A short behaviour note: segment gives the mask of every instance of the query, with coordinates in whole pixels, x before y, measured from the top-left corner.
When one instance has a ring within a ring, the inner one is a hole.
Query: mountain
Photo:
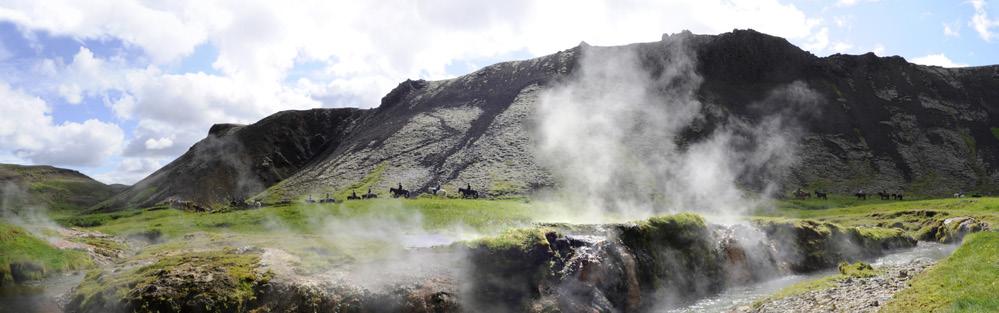
[[[662,41],[610,47],[579,46],[535,59],[500,63],[457,78],[437,81],[407,80],[387,94],[376,109],[323,109],[281,112],[249,126],[214,125],[209,135],[181,157],[124,192],[107,208],[149,204],[169,198],[187,199],[208,204],[222,202],[226,197],[255,195],[269,201],[330,193],[340,196],[353,190],[383,192],[396,184],[421,192],[439,184],[450,190],[469,184],[491,195],[518,194],[559,184],[550,167],[558,165],[539,160],[537,129],[548,121],[538,121],[538,106],[552,90],[587,74],[582,62],[614,62],[613,55],[627,52],[641,65],[641,76],[660,77],[678,69],[677,60],[689,59],[694,85],[688,98],[699,103],[699,114],[673,139],[680,150],[734,124],[762,125],[773,115],[787,115],[796,135],[795,161],[777,175],[782,189],[815,188],[844,193],[859,189],[886,190],[942,196],[956,192],[994,192],[999,190],[999,66],[948,68],[911,64],[899,56],[881,57],[872,54],[817,57],[780,38],[746,29],[717,35],[695,35],[688,32],[664,36]],[[752,171],[740,172],[739,181],[752,187],[768,176]],[[683,80],[654,81],[651,91],[667,93]],[[767,143],[767,136],[758,136],[755,147]],[[774,101],[776,89],[784,97]],[[785,103],[807,103],[797,108]]]
[[[97,206],[95,210],[104,211],[130,207],[145,207],[170,199],[189,201],[208,206],[224,204],[234,200],[247,198],[290,176],[306,164],[321,157],[328,147],[338,145],[349,131],[356,126],[364,110],[354,109],[313,109],[315,110],[279,112],[251,125],[219,124],[212,126],[207,137],[194,145],[182,156],[125,190]]]
[[[101,183],[77,171],[49,166],[30,166],[7,164],[0,164],[0,197],[3,208],[16,208],[22,205],[41,205],[54,210],[83,210],[108,198],[117,192],[118,187]]]

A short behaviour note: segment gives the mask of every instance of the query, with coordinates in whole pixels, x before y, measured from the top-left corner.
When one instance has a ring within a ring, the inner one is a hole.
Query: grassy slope
[[[983,232],[966,237],[964,244],[945,260],[914,279],[910,284],[911,287],[900,292],[880,312],[999,312],[999,232]]]
[[[10,224],[0,223],[0,281],[6,282],[11,281],[10,264],[14,262],[29,262],[42,267],[44,272],[38,274],[43,274],[84,268],[93,264],[84,252],[72,250],[64,250],[53,247],[45,241],[34,236],[22,228]],[[42,277],[36,276],[31,278],[37,279]]]
[[[23,189],[29,195],[27,199],[19,199],[31,204],[43,205],[55,212],[65,214],[69,212],[77,212],[112,196],[115,191],[112,187],[99,182],[77,172],[45,166],[25,166],[6,164],[0,164],[0,182],[11,182]]]

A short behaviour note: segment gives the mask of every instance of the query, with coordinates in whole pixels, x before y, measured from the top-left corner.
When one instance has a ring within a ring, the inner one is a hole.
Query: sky
[[[444,79],[459,76],[494,63],[536,57],[571,48],[584,41],[592,45],[616,45],[660,40],[662,34],[688,30],[700,34],[715,34],[747,28],[782,37],[816,55],[875,53],[880,56],[899,55],[914,63],[951,67],[999,64],[999,1],[873,0],[689,0],[667,1],[602,0],[490,1],[446,0],[329,1],[191,0],[166,1],[0,0],[0,163],[44,164],[77,169],[105,183],[134,183],[184,153],[193,144],[204,137],[213,123],[251,123],[281,110],[327,107],[376,107],[383,95],[405,79]]]

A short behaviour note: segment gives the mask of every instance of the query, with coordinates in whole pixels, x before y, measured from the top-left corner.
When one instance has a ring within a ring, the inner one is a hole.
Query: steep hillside
[[[95,207],[101,211],[146,206],[170,199],[190,201],[209,206],[227,203],[232,200],[247,198],[288,177],[328,149],[339,145],[347,132],[354,127],[365,111],[356,109],[317,109],[313,110],[280,112],[250,125],[220,124],[212,126],[207,137],[194,145],[182,156],[114,197]]]
[[[696,104],[697,115],[674,126],[679,133],[669,139],[681,151],[722,131],[740,132],[739,125],[766,125],[775,121],[791,136],[769,138],[765,130],[743,127],[759,133],[732,149],[759,149],[790,137],[790,146],[773,145],[772,155],[786,149],[792,160],[775,172],[768,163],[737,172],[739,182],[749,188],[763,188],[766,181],[780,181],[779,189],[814,188],[843,193],[859,189],[941,195],[957,192],[996,192],[999,187],[999,66],[950,69],[912,64],[899,57],[879,57],[872,54],[817,57],[779,38],[746,29],[716,35],[694,35],[687,32],[664,36],[662,41],[615,47],[593,47],[586,44],[535,59],[496,64],[457,78],[439,81],[407,80],[386,95],[375,110],[321,109],[304,112],[282,112],[249,126],[214,126],[209,136],[177,160],[126,191],[110,207],[145,205],[173,197],[207,203],[264,192],[257,197],[269,201],[328,193],[341,194],[354,189],[385,194],[388,188],[400,184],[409,190],[424,191],[439,184],[451,191],[468,184],[493,196],[522,193],[560,184],[559,175],[550,169],[562,165],[558,154],[539,158],[539,129],[551,125],[537,113],[541,102],[551,100],[552,91],[591,75],[582,64],[612,63],[625,54],[640,65],[634,76],[642,78],[674,77],[688,65],[692,70],[679,80],[654,80],[646,92],[657,93],[666,108],[677,94]],[[640,133],[631,127],[651,127],[642,123],[621,126]],[[685,87],[691,95],[674,92]]]
[[[369,119],[379,122],[361,127],[323,160],[313,163],[278,186],[295,194],[342,188],[365,178],[374,179],[377,191],[399,184],[419,191],[440,183],[452,189],[469,183],[494,195],[521,191],[557,183],[537,162],[531,130],[538,123],[532,119],[539,96],[547,87],[570,78],[582,55],[623,48],[635,52],[651,73],[663,70],[656,65],[673,54],[664,42],[682,37],[696,59],[696,68],[703,81],[695,96],[703,103],[704,121],[695,121],[678,141],[695,141],[732,120],[759,122],[764,115],[777,113],[791,116],[802,129],[798,161],[783,178],[785,190],[799,187],[827,189],[838,193],[861,189],[942,195],[962,191],[997,191],[999,179],[999,137],[995,136],[999,121],[999,66],[952,69],[911,64],[899,57],[878,57],[873,54],[817,57],[779,38],[744,29],[715,36],[683,34],[664,36],[664,41],[617,47],[592,47],[585,45],[532,60],[501,63],[452,80],[429,82],[405,82],[385,98]],[[773,90],[799,81],[817,94],[814,106],[806,111],[755,107],[772,95]],[[380,173],[379,177],[365,177],[370,173]],[[748,184],[753,177],[743,177]],[[385,171],[374,171],[381,165]]]
[[[54,210],[81,210],[89,207],[112,196],[116,191],[115,187],[103,184],[77,171],[49,166],[29,166],[6,164],[0,164],[0,197],[3,201],[3,208],[14,209],[23,205],[41,205]]]

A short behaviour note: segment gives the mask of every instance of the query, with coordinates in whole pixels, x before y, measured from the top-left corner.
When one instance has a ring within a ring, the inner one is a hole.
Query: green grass
[[[999,312],[999,232],[983,232],[966,237],[964,243],[950,256],[911,281],[910,287],[900,292],[883,308],[881,312]]]
[[[387,162],[382,162],[375,167],[372,171],[361,180],[354,183],[342,190],[335,193],[334,198],[341,200],[345,199],[352,191],[356,191],[359,196],[367,193],[368,189],[371,188],[380,181],[387,166]],[[380,192],[372,189],[372,193],[379,194]]]
[[[547,246],[548,244],[545,234],[555,230],[547,227],[533,227],[531,228],[516,228],[507,230],[496,236],[488,237],[475,240],[468,244],[472,247],[484,247],[491,250],[501,250],[518,249],[526,251],[533,247],[540,246]]]
[[[198,231],[214,232],[259,233],[273,231],[273,225],[288,231],[303,233],[311,233],[331,220],[369,218],[388,220],[404,220],[408,223],[415,219],[416,226],[429,230],[453,227],[468,227],[476,230],[497,232],[512,226],[520,226],[530,223],[537,214],[529,204],[522,201],[504,200],[467,200],[422,198],[418,199],[381,199],[350,201],[334,204],[301,204],[217,213],[203,213],[187,212],[174,209],[164,209],[119,213],[91,214],[62,220],[66,223],[97,224],[92,229],[115,235],[127,235],[153,228],[160,229],[166,236],[179,236]]]
[[[25,193],[26,197],[20,196],[9,196],[4,197],[8,202],[7,207],[20,207],[28,205],[43,206],[51,211],[76,213],[96,203],[113,195],[113,189],[78,173],[61,170],[45,166],[26,166],[7,164],[0,164],[0,180],[11,182]],[[1,196],[4,191],[0,191]]]
[[[822,200],[786,201],[777,203],[776,208],[760,209],[753,213],[757,216],[808,219],[831,222],[845,226],[858,227],[856,226],[899,228],[918,238],[920,230],[932,222],[938,222],[945,218],[965,216],[973,217],[993,225],[999,225],[999,198],[986,197],[984,198],[952,198],[908,201],[882,201],[878,200],[856,201],[841,199],[830,199],[828,204],[823,205]]]
[[[86,268],[94,264],[83,251],[57,249],[47,242],[34,236],[23,228],[5,223],[0,223],[0,285],[12,280],[10,263],[27,262],[41,267],[42,272],[30,273],[31,279],[39,279],[52,273]]]
[[[993,127],[992,126],[991,131],[994,137],[998,140],[999,140],[999,127]]]

